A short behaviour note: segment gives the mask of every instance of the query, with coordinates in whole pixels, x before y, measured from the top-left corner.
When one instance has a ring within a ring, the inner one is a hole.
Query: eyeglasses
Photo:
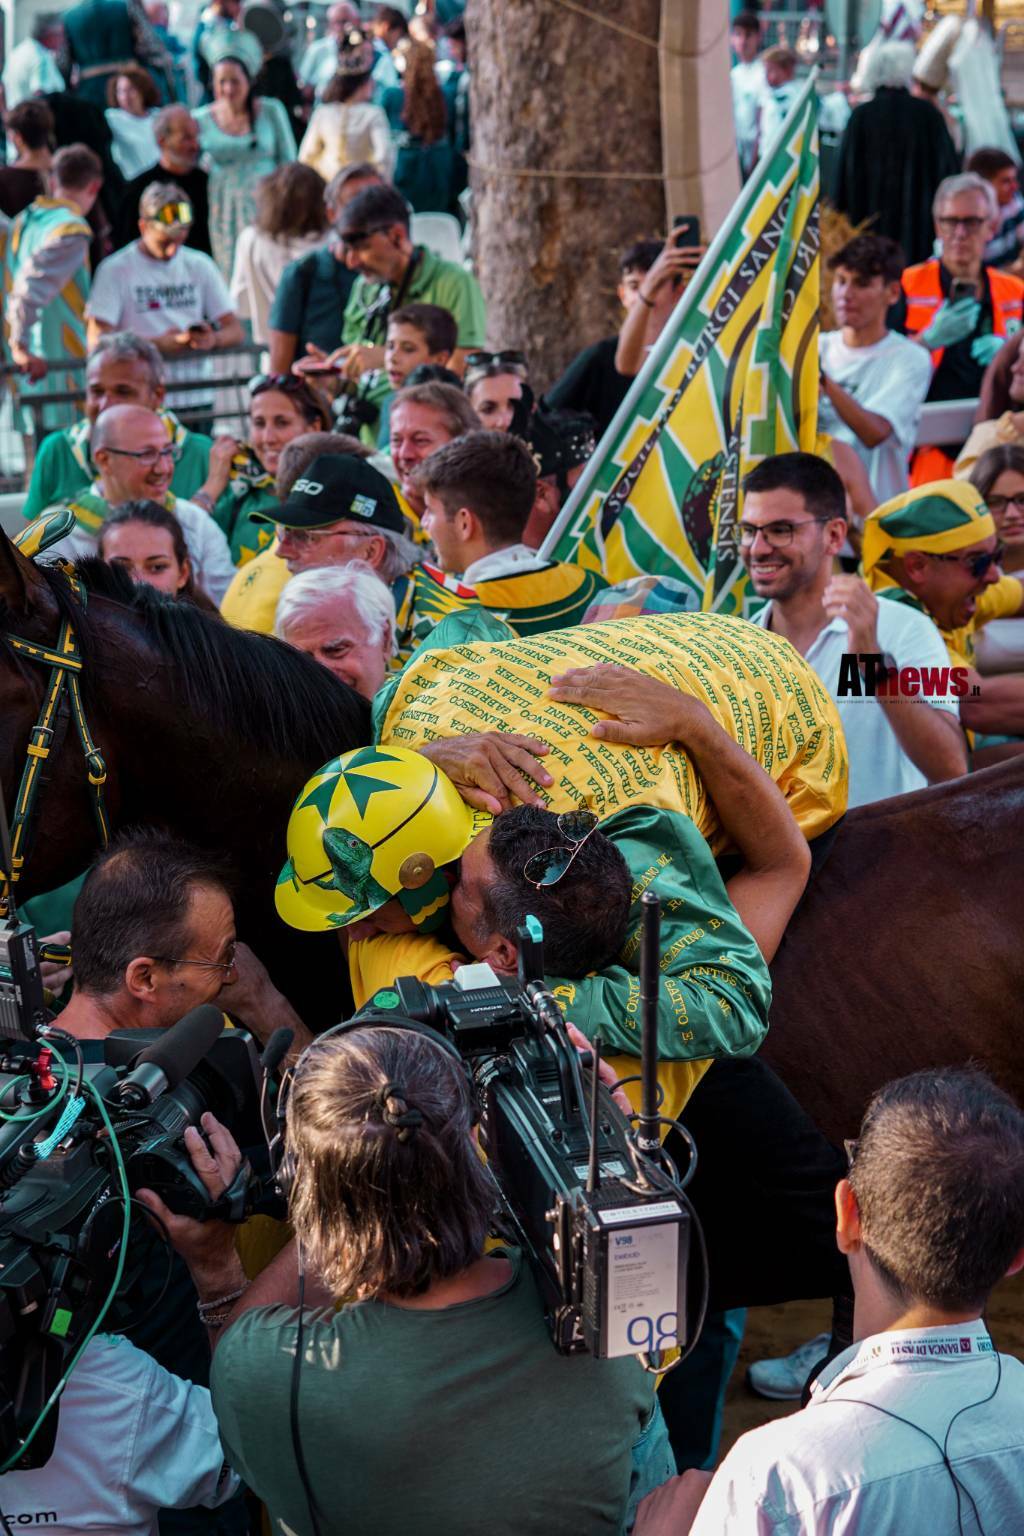
[[[949,216],[938,216],[935,221],[937,228],[950,234],[959,228],[970,234],[975,234],[990,221],[986,218],[977,216],[960,218]]]
[[[765,525],[756,525],[742,521],[738,523],[740,548],[750,548],[758,535],[762,535],[770,548],[782,548],[791,545],[795,531],[805,526],[828,523],[832,518],[819,517],[805,519],[795,523],[786,521],[781,521]]]
[[[1024,491],[1011,496],[1006,496],[993,494],[986,498],[986,503],[990,511],[994,514],[1000,514],[1004,512],[1011,506],[1015,507],[1019,512],[1024,512]]]
[[[160,460],[167,459],[176,464],[181,456],[181,449],[175,444],[168,444],[159,448],[154,447],[141,450],[130,450],[118,448],[107,445],[105,451],[121,456],[131,457],[147,468],[153,468]]]
[[[188,957],[158,956],[153,957],[159,961],[168,964],[196,966],[202,968],[221,970],[228,974],[234,967],[236,962],[237,941],[233,941],[229,946],[226,952],[228,958],[223,961],[211,961]]]
[[[529,858],[523,868],[523,877],[530,884],[539,889],[553,886],[563,877],[586,841],[598,825],[598,818],[593,812],[583,810],[559,814],[556,825],[559,835],[565,839],[565,846],[553,847],[539,852]]]
[[[314,545],[319,542],[331,538],[339,537],[366,538],[371,536],[374,530],[350,529],[323,530],[291,528],[285,525],[278,525],[279,541],[283,542],[286,537],[296,546]]]
[[[991,567],[999,565],[1005,553],[1005,546],[1000,542],[994,551],[981,553],[966,559],[962,555],[925,552],[931,559],[949,563],[957,563],[977,581],[985,576]]]

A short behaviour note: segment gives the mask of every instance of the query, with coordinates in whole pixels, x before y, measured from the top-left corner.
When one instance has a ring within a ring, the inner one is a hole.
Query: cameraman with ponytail
[[[406,1029],[358,1028],[312,1044],[297,1063],[287,1097],[283,1173],[296,1240],[249,1286],[234,1253],[232,1228],[175,1217],[152,1193],[145,1196],[191,1269],[215,1347],[210,1387],[228,1460],[269,1509],[273,1531],[308,1536],[454,1536],[487,1526],[491,1536],[540,1536],[624,1532],[637,1499],[669,1475],[651,1378],[634,1359],[605,1360],[556,1354],[527,1261],[516,1250],[483,1251],[497,1192],[476,1147],[474,1095],[463,1062],[442,1040]],[[213,1194],[233,1178],[239,1154],[227,1132],[209,1115],[204,1123],[209,1143],[189,1132],[193,1164]],[[306,1275],[300,1283],[296,1243]]]

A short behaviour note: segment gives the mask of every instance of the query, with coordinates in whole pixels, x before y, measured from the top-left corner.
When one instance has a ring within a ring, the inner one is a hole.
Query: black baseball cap
[[[364,460],[352,455],[319,455],[295,481],[281,507],[256,514],[263,520],[291,528],[302,529],[323,527],[344,519],[400,534],[406,531],[405,520],[391,484],[378,470]]]

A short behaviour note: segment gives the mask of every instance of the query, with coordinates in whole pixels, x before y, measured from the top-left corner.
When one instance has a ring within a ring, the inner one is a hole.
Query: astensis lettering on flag
[[[743,614],[748,587],[735,535],[740,487],[744,475],[765,456],[798,449],[813,452],[817,441],[819,261],[817,99],[809,79],[773,146],[758,165],[685,292],[565,508],[543,544],[545,555],[602,570],[611,583],[646,573],[676,578],[691,589],[693,608]]]

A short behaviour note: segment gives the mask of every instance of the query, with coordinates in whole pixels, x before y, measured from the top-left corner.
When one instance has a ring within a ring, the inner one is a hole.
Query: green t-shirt
[[[88,454],[89,422],[82,420],[69,429],[49,434],[40,445],[22,510],[26,521],[32,521],[48,508],[71,500],[91,486],[96,474]],[[183,427],[170,411],[160,413],[181,452],[170,486],[176,498],[189,500],[207,478],[211,445],[210,437]]]
[[[298,1411],[300,1441],[325,1536],[446,1536],[486,1530],[489,1536],[546,1536],[565,1531],[581,1536],[623,1532],[631,1479],[631,1451],[653,1408],[652,1382],[633,1358],[598,1361],[587,1355],[565,1357],[554,1351],[531,1273],[513,1251],[513,1278],[490,1296],[438,1310],[413,1309],[374,1302],[351,1304],[335,1314],[307,1319]],[[288,1428],[296,1324],[293,1310],[277,1307],[250,1310],[227,1330],[212,1359],[211,1390],[227,1460],[267,1506],[274,1532],[311,1536],[312,1528]]]
[[[483,346],[486,334],[486,312],[483,296],[475,277],[459,264],[445,260],[426,248],[417,247],[420,259],[401,297],[401,304],[426,303],[437,305],[451,312],[458,324],[458,348],[467,349]],[[345,309],[341,342],[346,345],[362,340],[365,334],[367,309],[379,298],[383,285],[360,276],[353,287]]]

